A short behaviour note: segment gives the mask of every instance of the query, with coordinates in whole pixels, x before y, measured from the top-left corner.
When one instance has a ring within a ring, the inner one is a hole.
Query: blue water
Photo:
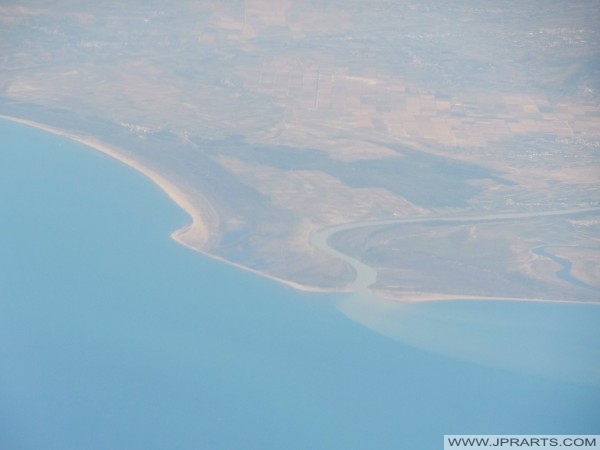
[[[547,377],[514,368],[468,362],[456,356],[448,357],[376,333],[346,318],[334,306],[341,298],[301,293],[194,253],[170,240],[168,235],[188,219],[154,184],[130,169],[78,144],[19,125],[0,121],[0,449],[397,449],[426,450],[440,448],[443,434],[554,434],[599,433],[600,389],[592,383]],[[438,322],[421,321],[421,333],[444,335]],[[483,330],[475,327],[462,331],[477,341]],[[502,323],[503,309],[496,307],[495,318]],[[582,346],[599,344],[581,341]]]

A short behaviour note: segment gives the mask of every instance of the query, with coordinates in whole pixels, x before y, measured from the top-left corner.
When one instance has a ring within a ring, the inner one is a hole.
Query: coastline
[[[207,252],[204,248],[213,232],[203,218],[203,211],[194,204],[189,195],[162,175],[138,161],[121,153],[116,149],[96,139],[79,135],[31,120],[0,114],[0,119],[32,127],[73,141],[100,152],[130,167],[147,177],[155,184],[177,205],[191,218],[191,222],[173,231],[170,236],[175,242],[212,259],[304,292],[325,293],[354,293],[359,295],[369,293],[392,303],[414,303],[461,300],[478,301],[511,301],[587,304],[600,305],[600,301],[581,301],[477,296],[424,292],[415,292],[397,293],[368,288],[376,279],[376,271],[363,263],[331,247],[327,242],[330,235],[337,231],[365,226],[364,223],[345,224],[333,226],[319,231],[310,239],[313,246],[349,263],[356,269],[357,265],[370,273],[358,277],[347,289],[333,289],[307,285],[288,280],[233,262],[214,254]],[[409,223],[457,219],[423,217],[415,219],[395,219],[368,223],[372,225],[382,223]],[[566,212],[543,212],[533,215],[560,215]]]
[[[321,288],[302,284],[280,278],[227,260],[219,256],[207,252],[202,248],[208,241],[211,235],[211,231],[203,218],[203,212],[195,206],[186,193],[166,178],[138,161],[121,153],[116,149],[105,144],[93,138],[80,136],[67,131],[27,119],[0,114],[0,119],[32,127],[73,141],[100,152],[132,168],[147,177],[155,184],[176,204],[191,218],[191,223],[184,225],[172,232],[170,236],[175,242],[212,259],[285,285],[300,291],[325,293],[342,292],[337,290]]]
[[[448,301],[492,301],[515,302],[550,303],[571,304],[600,305],[600,301],[565,300],[555,299],[531,298],[501,296],[477,296],[471,295],[449,294],[430,292],[408,292],[399,294],[392,291],[387,291],[374,289],[373,292],[384,300],[399,304],[405,304]]]
[[[557,216],[581,212],[598,211],[600,207],[589,207],[587,208],[553,211],[544,211],[525,213],[496,214],[479,217],[429,217],[376,220],[369,222],[357,222],[331,226],[320,230],[312,236],[311,241],[312,245],[332,255],[345,261],[355,269],[357,276],[351,285],[351,289],[357,297],[370,298],[376,297],[382,300],[397,304],[414,304],[428,302],[459,301],[494,301],[546,303],[562,303],[596,305],[600,305],[600,301],[569,300],[496,296],[478,296],[436,292],[416,291],[399,292],[371,287],[377,282],[377,271],[360,260],[331,246],[328,239],[337,232],[369,226],[416,223],[455,222],[468,222],[523,218]]]
[[[175,231],[170,235],[173,239],[183,244],[188,239],[198,242],[198,245],[205,245],[210,235],[208,227],[202,218],[201,212],[192,203],[188,197],[182,190],[160,174],[137,161],[124,155],[113,148],[95,139],[76,135],[66,131],[30,120],[0,114],[0,119],[10,121],[35,128],[77,142],[113,158],[139,172],[148,178],[155,184],[175,203],[191,217],[191,223]]]

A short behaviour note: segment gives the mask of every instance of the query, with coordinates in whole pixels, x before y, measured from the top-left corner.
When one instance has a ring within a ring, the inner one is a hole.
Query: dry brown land
[[[117,5],[8,0],[0,9],[0,113],[47,125],[144,171],[193,217],[193,226],[174,235],[184,244],[237,265],[293,284],[318,289],[344,289],[354,277],[350,266],[310,245],[310,236],[325,226],[387,218],[455,216],[584,208],[600,203],[600,104],[597,62],[600,14],[595,1],[531,2],[516,9],[512,3],[446,5],[435,1],[415,2],[309,2],[250,0],[235,2],[181,2],[170,6],[138,1]],[[536,245],[560,248],[555,255],[572,261],[572,274],[591,286],[599,286],[599,226],[582,224],[591,218],[573,217],[577,224],[548,220],[533,231],[527,220],[494,227],[473,227],[480,237],[463,238],[460,231],[417,229],[419,242],[428,240],[438,246],[428,254],[453,249],[455,260],[478,259],[482,241],[500,240],[504,246],[489,245],[484,259],[514,291],[511,297],[589,301],[595,294],[556,281],[556,263],[531,252]],[[359,245],[343,242],[344,249],[376,267],[380,275],[377,288],[401,299],[408,292],[436,292],[440,295],[481,295],[463,267],[464,278],[451,280],[432,291],[426,280],[437,279],[437,261],[405,268],[399,255],[412,242],[403,229],[389,235],[387,243],[366,229]],[[398,252],[393,258],[375,260],[372,253],[383,244]],[[529,286],[547,282],[546,290]]]

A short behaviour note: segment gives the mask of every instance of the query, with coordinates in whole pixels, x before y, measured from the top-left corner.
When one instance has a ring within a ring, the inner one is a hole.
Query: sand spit
[[[117,150],[93,138],[80,136],[48,125],[25,119],[0,114],[0,119],[22,124],[77,142],[111,157],[130,167],[146,176],[165,192],[168,197],[190,216],[192,222],[172,232],[170,237],[180,244],[213,259],[291,287],[300,291],[315,292],[339,292],[339,290],[320,288],[315,286],[305,285],[281,278],[232,262],[208,252],[203,249],[214,231],[210,229],[203,217],[203,211],[195,205],[193,200],[187,193],[163,176],[139,162],[121,153]]]
[[[381,298],[396,303],[417,303],[426,302],[449,301],[499,301],[522,302],[533,302],[556,303],[577,304],[600,305],[600,301],[591,300],[589,301],[552,299],[538,298],[513,297],[507,296],[481,296],[454,294],[450,294],[430,292],[399,292],[379,290],[374,290]]]

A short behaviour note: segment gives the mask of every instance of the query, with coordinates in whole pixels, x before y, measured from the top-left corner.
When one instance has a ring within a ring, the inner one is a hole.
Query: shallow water
[[[80,145],[19,125],[0,121],[0,448],[15,449],[254,449],[388,449],[395,448],[428,449],[440,447],[443,434],[488,433],[558,434],[598,433],[600,390],[590,383],[543,376],[506,365],[470,363],[423,344],[423,336],[437,335],[439,340],[453,341],[450,325],[421,307],[399,317],[393,327],[408,330],[393,340],[345,318],[336,308],[348,298],[301,293],[197,254],[169,240],[169,233],[187,222],[187,218],[155,185],[130,169]],[[481,327],[474,321],[461,324],[464,342],[485,340],[499,345],[503,320],[499,316],[497,328]],[[584,355],[591,342],[579,342]],[[597,335],[582,335],[581,339],[595,339]]]
[[[572,381],[600,387],[600,305],[594,305],[541,302],[511,301],[480,301],[466,300],[395,304],[372,297],[367,299],[356,296],[340,301],[340,308],[347,316],[380,333],[402,342],[422,349],[472,362],[552,379]]]

